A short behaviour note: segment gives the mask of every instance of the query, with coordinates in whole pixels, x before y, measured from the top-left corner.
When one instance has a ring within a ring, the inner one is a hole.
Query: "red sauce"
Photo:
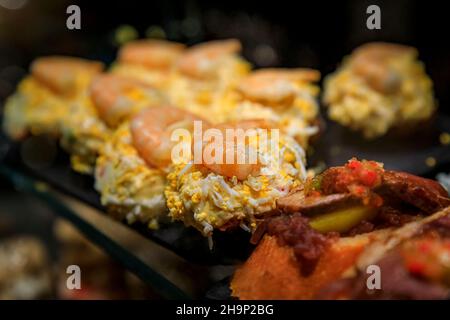
[[[436,234],[431,232],[430,234],[417,239],[411,240],[403,245],[401,249],[401,253],[408,271],[415,275],[430,279],[434,281],[439,281],[445,277],[449,267],[445,267],[446,264],[443,257],[450,255],[450,251],[447,245],[450,243],[450,240],[446,239],[442,239]]]
[[[299,263],[302,274],[307,275],[313,272],[318,261],[324,251],[338,235],[333,233],[326,234],[321,234],[310,227],[308,219],[300,214],[294,214],[289,216],[283,215],[270,219],[267,225],[267,230],[270,235],[276,236],[280,245],[290,246],[293,250],[295,257]]]
[[[384,203],[380,196],[373,192],[373,190],[382,184],[384,170],[381,164],[374,161],[368,161],[364,160],[360,161],[353,157],[345,166],[331,168],[326,171],[311,183],[315,187],[306,189],[318,191],[325,194],[340,193],[350,193],[358,198],[362,199],[363,204],[379,207]]]
[[[353,158],[340,170],[336,178],[337,188],[344,191],[350,186],[358,187],[358,190],[362,191],[367,188],[374,188],[381,184],[382,180],[382,174],[384,170],[380,164],[374,161],[365,161],[367,160],[360,161],[354,158]]]

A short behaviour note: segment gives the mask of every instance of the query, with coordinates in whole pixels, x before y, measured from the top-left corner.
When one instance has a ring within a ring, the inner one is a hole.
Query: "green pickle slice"
[[[314,229],[322,233],[331,232],[333,231],[342,233],[348,231],[359,223],[363,220],[369,220],[373,218],[376,214],[376,209],[365,206],[358,205],[334,211],[320,215],[315,217],[310,220],[310,226]]]

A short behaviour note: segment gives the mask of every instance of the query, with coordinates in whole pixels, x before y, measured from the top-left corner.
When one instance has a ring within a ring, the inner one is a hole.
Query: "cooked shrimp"
[[[302,82],[314,82],[320,80],[320,74],[317,70],[297,68],[299,69],[267,69],[255,71],[244,79],[239,83],[238,89],[243,95],[252,100],[277,103],[293,98],[296,92],[296,89],[293,83]]]
[[[131,122],[131,130],[134,146],[144,160],[151,166],[163,169],[171,164],[171,153],[174,146],[175,142],[171,140],[172,131],[178,128],[183,128],[192,131],[193,127],[193,121],[203,121],[204,126],[209,124],[201,118],[186,111],[170,106],[160,106],[144,110],[135,116]]]
[[[371,42],[373,43],[368,43],[357,48],[354,52],[355,55],[361,55],[372,58],[381,60],[396,57],[412,54],[413,55],[417,55],[417,51],[415,48],[408,46],[397,44],[381,42]]]
[[[238,163],[238,154],[242,152],[239,148],[236,142],[239,139],[235,133],[234,138],[234,143],[224,143],[223,158],[222,163],[210,163],[207,161],[203,161],[203,166],[212,171],[220,175],[232,178],[234,175],[239,180],[245,180],[250,175],[256,174],[260,170],[261,165],[258,160],[256,163],[251,163],[246,159],[245,163]],[[239,129],[246,130],[259,128],[262,129],[271,129],[276,127],[271,121],[265,120],[246,120],[243,121],[228,123],[217,126],[218,129],[224,132],[222,136],[226,136],[225,129]],[[233,163],[226,163],[226,160],[231,158],[233,159]],[[203,148],[207,148],[213,141],[205,144]]]
[[[217,63],[223,58],[227,56],[239,53],[242,47],[240,42],[235,39],[228,39],[230,40],[212,41],[194,46],[186,51],[180,58],[178,62],[178,70],[188,76],[195,78],[208,78],[212,76],[213,72],[216,68]]]
[[[49,56],[36,59],[31,66],[31,72],[33,77],[50,88],[58,94],[64,95],[72,93],[75,88],[76,90],[76,84],[78,79],[81,74],[86,74],[93,77],[96,74],[101,72],[103,68],[103,64],[99,62],[89,61],[81,58],[57,56]]]
[[[249,163],[239,164],[235,161],[234,163],[224,163],[220,164],[214,163],[210,164],[206,163],[203,164],[205,167],[219,175],[231,178],[235,175],[238,180],[245,180],[249,175],[253,175],[259,172],[261,165],[260,163]],[[225,146],[224,150],[224,154],[228,154],[232,153],[235,157],[237,153],[237,146]]]
[[[147,107],[149,103],[158,102],[158,93],[152,86],[139,80],[122,76],[111,74],[105,74],[96,78],[93,82],[90,89],[91,98],[102,120],[111,127],[115,127],[127,118],[139,110],[136,100],[142,101]]]
[[[417,53],[416,49],[407,46],[385,43],[369,43],[355,50],[353,55],[352,66],[355,73],[365,78],[369,85],[380,92],[387,93],[393,93],[398,89],[401,83],[401,75],[389,65],[390,60],[407,55],[415,56]]]
[[[184,44],[160,40],[136,40],[128,43],[121,48],[118,55],[119,57],[119,61],[126,63],[140,65],[150,69],[167,69],[172,66],[182,53],[185,48]]]

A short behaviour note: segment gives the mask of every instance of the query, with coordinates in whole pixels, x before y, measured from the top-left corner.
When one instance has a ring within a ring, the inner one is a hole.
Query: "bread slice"
[[[232,296],[241,299],[275,299],[279,300],[310,299],[325,285],[332,281],[341,277],[343,273],[353,265],[362,251],[375,237],[375,233],[360,235],[349,238],[342,238],[332,244],[320,258],[313,272],[306,277],[301,274],[299,263],[294,256],[292,248],[280,245],[275,237],[266,234],[250,257],[236,272],[231,282]]]
[[[411,237],[418,232],[423,225],[446,215],[450,214],[450,206],[426,218],[412,222],[396,229],[385,229],[352,237],[343,237],[332,243],[320,258],[313,272],[307,276],[302,275],[300,266],[291,247],[280,245],[275,237],[266,234],[250,257],[242,266],[238,268],[231,282],[231,288],[232,296],[241,299],[251,300],[264,299],[286,300],[301,299],[314,299],[322,289],[334,281],[342,278],[352,277],[358,270],[376,261],[388,251],[403,241]]]

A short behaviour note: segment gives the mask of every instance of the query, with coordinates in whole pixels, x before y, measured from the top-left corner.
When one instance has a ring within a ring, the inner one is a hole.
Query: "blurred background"
[[[386,1],[347,0],[339,1],[294,1],[281,0],[274,2],[229,0],[223,3],[203,0],[171,1],[164,0],[142,1],[134,0],[105,2],[100,1],[50,0],[0,0],[0,100],[11,93],[17,80],[26,72],[29,63],[35,56],[53,54],[67,54],[102,60],[107,63],[113,61],[119,44],[138,37],[160,37],[191,44],[207,40],[234,37],[239,38],[244,44],[244,56],[257,67],[280,66],[290,67],[299,66],[318,68],[324,76],[334,70],[343,57],[360,44],[373,40],[392,41],[417,47],[431,77],[435,83],[436,95],[443,106],[448,105],[450,98],[447,84],[450,79],[450,44],[443,34],[447,28],[445,4],[440,1],[418,1],[408,0]],[[382,30],[367,30],[366,25],[366,9],[372,3],[381,7]],[[66,7],[75,3],[81,7],[81,30],[67,30],[66,25]]]
[[[238,38],[243,42],[243,56],[256,67],[284,66],[289,67],[311,67],[320,70],[325,75],[335,70],[341,59],[357,46],[368,41],[390,41],[418,47],[420,57],[435,85],[435,92],[442,112],[449,114],[450,96],[450,43],[444,34],[448,28],[448,14],[442,1],[366,1],[362,0],[326,1],[293,1],[251,2],[230,0],[220,3],[203,0],[173,1],[163,0],[142,1],[134,0],[121,1],[29,0],[0,0],[0,103],[13,92],[17,83],[27,72],[29,64],[37,55],[64,54],[100,60],[110,64],[115,58],[118,45],[137,38],[164,38],[189,44],[213,39]],[[56,219],[51,211],[32,198],[17,192],[6,181],[0,180],[0,298],[61,298],[65,299],[90,298],[158,298],[153,292],[87,241],[67,224]],[[74,294],[63,289],[66,277],[64,266],[73,263],[83,266],[93,274],[98,274],[101,269],[104,276],[92,280],[87,276],[81,293]],[[366,25],[366,7],[375,3],[381,7],[381,30],[367,30]],[[76,3],[81,9],[81,30],[67,30],[66,25],[66,7]]]

